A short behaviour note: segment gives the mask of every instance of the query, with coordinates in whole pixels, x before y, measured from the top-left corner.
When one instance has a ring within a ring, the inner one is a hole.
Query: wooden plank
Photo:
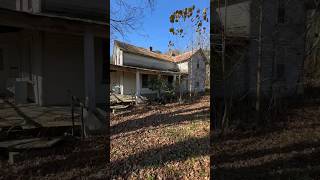
[[[57,143],[62,140],[61,136],[60,138],[55,138],[50,140],[41,138],[37,138],[25,139],[8,141],[0,142],[0,148],[10,149],[10,151],[28,149],[32,149],[47,148],[51,147]]]
[[[55,138],[51,140],[44,139],[40,139],[36,141],[28,142],[30,143],[19,144],[12,147],[12,149],[18,150],[27,149],[34,149],[47,148],[51,147],[63,139],[61,138]]]
[[[31,142],[40,140],[40,138],[30,138],[32,139],[27,139],[15,140],[0,142],[0,148],[7,148],[17,145],[26,143],[30,143]]]
[[[117,109],[115,110],[125,109],[131,106],[129,105],[116,105],[114,106],[110,106],[111,109]]]

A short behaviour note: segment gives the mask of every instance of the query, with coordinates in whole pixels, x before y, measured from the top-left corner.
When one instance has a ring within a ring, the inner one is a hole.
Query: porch
[[[94,109],[97,101],[101,101],[105,100],[105,90],[107,86],[106,77],[103,77],[105,70],[105,61],[107,61],[107,26],[105,23],[73,18],[43,14],[33,14],[4,9],[0,9],[0,94],[14,95],[16,103],[35,103],[40,106],[55,105],[69,105],[68,91],[87,102],[90,108]]]
[[[105,103],[107,84],[106,70],[105,68],[107,60],[107,24],[102,22],[44,14],[33,14],[4,9],[0,8],[0,95],[13,98],[12,104],[4,104],[0,106],[2,119],[4,124],[0,126],[10,127],[23,124],[23,128],[33,128],[39,126],[44,127],[69,126],[72,121],[62,119],[56,120],[60,117],[70,118],[70,94],[80,98],[86,105],[88,111],[87,116],[86,126],[105,127],[92,116],[98,103]],[[28,123],[25,119],[29,119]]]
[[[63,106],[41,107],[34,103],[15,105],[12,99],[0,99],[0,133],[1,137],[0,140],[17,139],[24,137],[40,137],[38,136],[50,137],[63,136],[64,133],[75,134],[75,135],[80,134],[81,125],[80,118],[80,109],[75,107],[73,117],[72,116],[71,108],[67,106]],[[74,120],[74,124],[72,120],[72,118]]]
[[[111,78],[110,89],[115,93],[122,95],[130,95],[135,97],[138,102],[139,98],[144,96],[149,97],[155,95],[157,91],[150,89],[150,83],[149,85],[150,80],[155,79],[161,79],[168,85],[174,89],[175,93],[179,94],[183,94],[187,88],[186,85],[188,74],[179,72],[158,70],[154,69],[140,68],[141,67],[126,66],[122,65],[122,66],[110,64],[110,70]]]

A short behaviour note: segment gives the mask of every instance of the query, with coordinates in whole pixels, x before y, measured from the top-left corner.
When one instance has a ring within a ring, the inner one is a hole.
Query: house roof
[[[32,13],[20,11],[12,10],[4,8],[0,8],[0,25],[12,27],[31,29],[46,31],[53,32],[60,32],[74,34],[83,34],[88,28],[96,35],[100,37],[106,37],[107,35],[108,24],[105,22],[76,18],[48,14],[40,13]]]
[[[197,51],[189,51],[182,54],[176,56],[172,56],[165,54],[158,53],[153,51],[151,51],[145,48],[139,47],[129,44],[115,40],[115,46],[117,46],[122,50],[126,52],[134,54],[141,55],[154,58],[159,60],[163,60],[176,63],[188,60],[195,54],[199,51],[202,49],[198,49]]]
[[[141,55],[151,57],[156,59],[163,60],[167,61],[174,62],[174,61],[171,56],[164,54],[157,53],[141,47],[139,47],[122,42],[115,40],[115,46],[117,46],[122,50],[126,52]]]
[[[175,62],[180,62],[190,59],[192,55],[196,53],[196,52],[189,51],[187,52],[186,52],[182,54],[175,56],[173,58]]]

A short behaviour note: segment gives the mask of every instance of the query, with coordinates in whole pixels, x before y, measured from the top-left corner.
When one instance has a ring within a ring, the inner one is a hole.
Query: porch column
[[[178,79],[179,77],[179,102],[183,101],[182,100],[182,92],[181,79],[181,75],[179,75]]]
[[[94,41],[94,37],[93,33],[87,31],[84,35],[84,56],[85,84],[85,91],[86,105],[88,106],[89,110],[89,111],[93,111],[96,107],[96,103],[95,86],[95,64]]]
[[[119,72],[121,73],[120,76],[120,94],[123,95],[124,93],[124,81],[123,83],[124,79],[124,72],[122,71],[123,72]]]
[[[141,82],[140,77],[140,73],[138,70],[136,73],[136,96],[140,96],[141,91],[140,84],[141,86],[140,80]]]
[[[140,85],[141,84],[140,81],[140,73],[138,70],[136,73],[136,104],[138,104],[138,100],[141,92]]]
[[[40,105],[38,106],[42,106],[44,105],[43,96],[43,71],[43,40],[44,32],[38,31],[34,31],[33,34],[33,43],[32,54],[34,55],[32,59],[34,65],[33,68],[32,77],[33,75],[32,81],[33,79],[33,85],[35,100],[36,104]]]
[[[175,90],[176,88],[176,77],[177,79],[176,75],[173,75],[173,86]]]

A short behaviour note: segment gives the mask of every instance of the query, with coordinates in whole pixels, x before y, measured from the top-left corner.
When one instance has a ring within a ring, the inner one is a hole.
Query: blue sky
[[[119,36],[118,40],[126,42],[137,46],[142,47],[149,48],[147,47],[152,46],[154,50],[159,50],[162,52],[166,52],[168,49],[168,43],[171,39],[176,42],[176,48],[181,49],[185,49],[187,43],[191,41],[192,33],[187,31],[187,35],[183,38],[173,37],[169,32],[169,28],[172,26],[169,20],[169,17],[174,11],[195,5],[199,9],[207,8],[208,14],[210,16],[209,8],[210,4],[210,0],[155,0],[155,8],[152,12],[148,9],[145,10],[143,19],[141,19],[142,26],[136,31],[128,32],[125,38]],[[141,0],[126,0],[132,3],[141,3]],[[206,27],[209,33],[209,23],[206,23]],[[111,9],[112,9],[114,1],[111,1]],[[110,44],[111,50],[112,50],[114,44]],[[110,16],[112,17],[112,13]]]

